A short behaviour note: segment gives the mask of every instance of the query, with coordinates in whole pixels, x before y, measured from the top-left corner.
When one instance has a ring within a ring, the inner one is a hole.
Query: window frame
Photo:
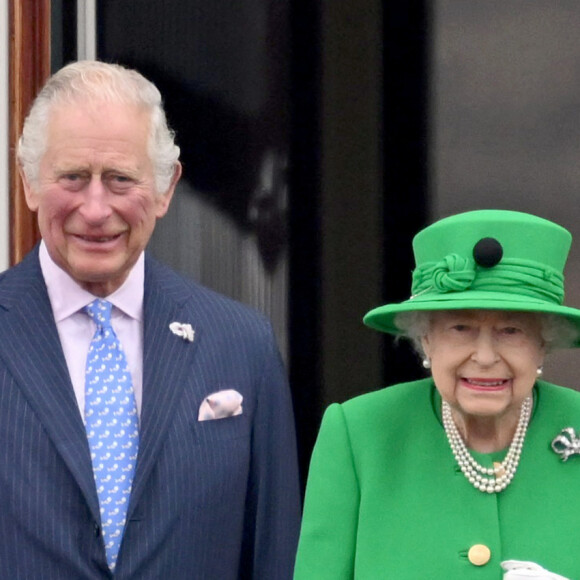
[[[27,207],[16,161],[16,145],[21,132],[25,117],[34,98],[50,74],[50,66],[51,0],[9,0],[9,105],[9,140],[8,165],[10,198],[9,199],[9,254],[10,266],[18,263],[34,246],[40,239],[36,217]]]

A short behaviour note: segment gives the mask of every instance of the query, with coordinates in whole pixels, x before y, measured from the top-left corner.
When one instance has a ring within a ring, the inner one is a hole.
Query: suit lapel
[[[0,286],[0,356],[52,440],[84,494],[94,517],[98,520],[98,501],[95,488],[92,467],[85,429],[74,393],[38,260],[37,251],[30,255],[16,268],[4,277]]]
[[[197,346],[197,336],[193,343],[173,334],[169,328],[171,322],[191,323],[195,330],[195,321],[182,319],[183,305],[191,294],[189,288],[172,272],[147,257],[145,275],[144,314],[143,391],[143,397],[140,427],[140,440],[139,455],[128,516],[130,516],[138,502],[176,411],[186,380],[185,374],[191,371]]]

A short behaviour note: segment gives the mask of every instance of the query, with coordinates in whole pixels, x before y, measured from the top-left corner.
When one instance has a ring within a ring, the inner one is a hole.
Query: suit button
[[[485,545],[481,544],[476,544],[471,547],[468,552],[468,558],[470,563],[476,566],[482,566],[488,563],[491,557],[491,552],[489,548]]]

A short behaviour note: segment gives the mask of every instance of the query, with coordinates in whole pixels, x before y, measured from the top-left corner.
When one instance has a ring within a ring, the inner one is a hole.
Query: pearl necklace
[[[487,468],[481,465],[472,457],[461,436],[453,419],[450,405],[446,402],[442,401],[442,416],[444,428],[453,454],[463,474],[475,488],[483,492],[492,493],[500,492],[510,484],[514,476],[518,466],[525,437],[531,414],[532,402],[532,397],[527,397],[523,402],[517,427],[508,451],[501,464],[495,464],[493,468]]]

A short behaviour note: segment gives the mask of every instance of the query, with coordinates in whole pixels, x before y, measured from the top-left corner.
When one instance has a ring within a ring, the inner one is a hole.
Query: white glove
[[[527,580],[531,579],[540,580],[570,580],[562,576],[548,571],[537,564],[530,562],[512,560],[508,560],[501,563],[502,568],[506,571],[503,576],[503,580]]]

